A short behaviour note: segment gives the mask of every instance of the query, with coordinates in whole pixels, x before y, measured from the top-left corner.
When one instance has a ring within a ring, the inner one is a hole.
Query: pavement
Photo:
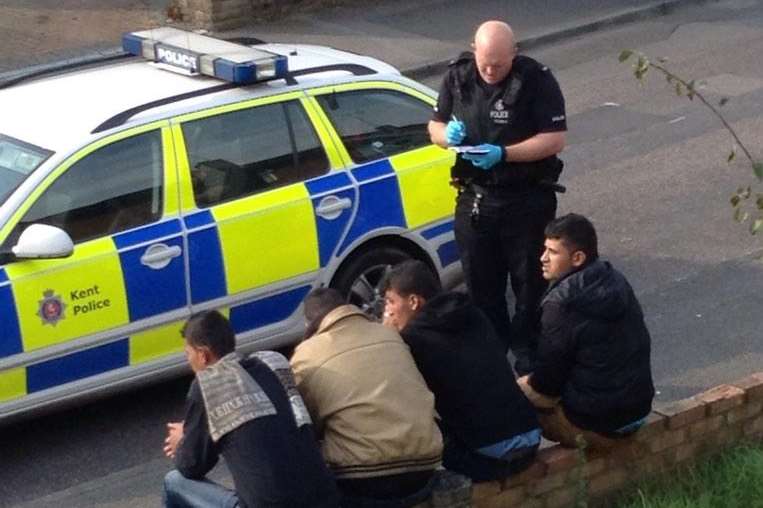
[[[527,48],[591,32],[607,27],[665,14],[689,5],[705,3],[709,0],[670,0],[658,1],[628,0],[553,0],[542,2],[531,0],[483,0],[467,2],[460,0],[346,0],[339,6],[319,8],[314,5],[307,11],[293,10],[283,18],[274,20],[253,20],[240,29],[212,34],[220,37],[251,36],[272,42],[287,42],[326,45],[373,56],[388,62],[415,79],[442,72],[448,60],[467,48],[475,28],[482,20],[493,18],[506,19],[514,28],[521,47]],[[22,73],[39,71],[64,62],[74,62],[120,52],[120,36],[124,32],[174,24],[166,16],[168,0],[4,0],[0,6],[0,82]]]
[[[482,20],[493,18],[506,19],[514,27],[520,46],[526,49],[594,32],[604,28],[658,16],[690,6],[714,2],[710,0],[677,0],[655,1],[633,0],[549,0],[542,2],[527,0],[360,0],[351,3],[347,0],[342,6],[292,13],[280,20],[253,21],[241,29],[213,34],[220,37],[251,36],[269,41],[320,44],[371,55],[388,62],[416,79],[439,74],[448,60],[467,48],[475,28]],[[120,33],[168,24],[165,0],[1,0],[0,13],[0,82],[18,74],[42,70],[63,61],[74,62],[119,52]],[[76,485],[23,504],[28,508],[47,506],[154,506],[158,503],[159,481],[167,467],[166,460],[156,459],[98,478],[84,478]],[[212,478],[224,480],[230,477],[222,468]]]

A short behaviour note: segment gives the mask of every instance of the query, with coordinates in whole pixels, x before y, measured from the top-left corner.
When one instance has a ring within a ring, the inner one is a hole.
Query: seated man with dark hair
[[[499,479],[518,472],[530,465],[539,446],[541,432],[532,407],[517,386],[512,369],[506,358],[503,345],[497,336],[488,318],[472,303],[467,295],[456,292],[442,292],[439,281],[425,263],[411,260],[401,263],[390,270],[382,284],[385,296],[385,323],[399,330],[403,338],[410,348],[417,365],[435,396],[435,403],[444,440],[443,464],[447,469],[463,474],[478,482]]]
[[[541,413],[539,417],[545,437],[571,447],[576,445],[577,436],[582,436],[589,446],[604,449],[615,444],[617,438],[629,435],[637,430],[650,412],[654,393],[650,363],[650,338],[638,300],[625,277],[607,262],[599,260],[596,231],[590,221],[581,215],[569,214],[549,223],[545,231],[545,251],[541,258],[543,276],[552,283],[541,302],[541,332],[534,371],[519,380],[520,386]]]
[[[434,421],[434,399],[417,369],[409,350],[397,332],[371,320],[357,307],[345,304],[344,299],[333,289],[322,288],[311,291],[304,303],[309,335],[296,349],[291,361],[298,388],[316,425],[324,458],[334,473],[342,498],[342,506],[357,508],[362,506],[385,507],[413,506],[427,499],[434,481],[434,472],[441,461],[442,437]]]
[[[334,482],[320,455],[306,408],[294,386],[288,361],[276,352],[260,352],[242,362],[235,352],[235,336],[228,320],[216,311],[206,311],[191,317],[182,329],[187,359],[196,376],[189,390],[184,422],[170,423],[164,448],[165,454],[174,460],[177,469],[167,474],[164,485],[164,502],[167,507],[300,507],[329,508],[339,506]],[[233,478],[235,492],[205,479],[205,475],[214,467],[220,455],[224,457]]]

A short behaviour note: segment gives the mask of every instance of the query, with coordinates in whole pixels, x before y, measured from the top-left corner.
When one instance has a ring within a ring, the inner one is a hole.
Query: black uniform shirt
[[[485,143],[505,146],[523,141],[539,133],[566,131],[566,120],[564,99],[558,83],[549,69],[531,58],[519,55],[515,57],[509,75],[501,82],[495,85],[486,84],[478,74],[473,53],[465,53],[452,63],[443,80],[433,116],[434,120],[446,123],[455,117],[466,124],[466,136],[462,144],[473,145]],[[551,167],[560,164],[555,155],[536,163],[501,163],[488,172],[476,168],[468,161],[458,158],[454,171],[454,176],[483,179],[488,175],[496,176],[493,181],[483,183],[503,185],[526,183],[532,179],[553,179],[557,176],[537,169],[543,166]]]

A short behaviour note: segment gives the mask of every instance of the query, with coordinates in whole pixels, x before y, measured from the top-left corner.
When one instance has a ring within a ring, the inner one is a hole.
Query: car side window
[[[206,207],[306,180],[326,173],[329,169],[328,158],[302,106],[296,100],[282,103],[265,105],[218,115],[184,123],[182,127],[187,147],[196,202],[199,207]]]
[[[427,128],[431,115],[432,107],[423,101],[398,91],[376,89],[345,92],[335,92],[318,96],[318,100],[338,132],[351,158],[357,163],[367,162],[431,144]]]
[[[66,231],[76,243],[112,234],[156,221],[161,217],[163,189],[163,162],[161,134],[158,129],[114,142],[93,152],[72,165],[49,186],[27,212],[16,228],[16,238],[29,224],[42,223],[59,227]]]

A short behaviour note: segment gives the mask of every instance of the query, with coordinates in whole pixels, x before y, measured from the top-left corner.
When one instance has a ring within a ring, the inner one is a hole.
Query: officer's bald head
[[[476,32],[473,45],[477,67],[481,77],[487,84],[496,84],[504,80],[511,70],[513,59],[516,53],[516,45],[513,32],[510,26],[502,21],[490,20],[480,25]]]

